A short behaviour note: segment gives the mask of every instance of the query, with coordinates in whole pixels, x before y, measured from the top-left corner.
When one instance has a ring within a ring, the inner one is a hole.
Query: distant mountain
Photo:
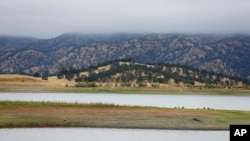
[[[41,40],[28,38],[0,37],[0,73],[17,73],[24,72],[31,74],[48,70],[52,73],[56,73],[60,65],[77,68],[90,66],[102,63],[111,60],[125,58],[133,58],[136,62],[143,63],[156,63],[160,62],[174,64],[181,64],[218,73],[222,73],[226,75],[239,76],[246,78],[250,78],[250,36],[246,35],[232,35],[228,36],[212,35],[196,35],[174,34],[128,34],[123,33],[119,34],[64,34],[55,38]]]

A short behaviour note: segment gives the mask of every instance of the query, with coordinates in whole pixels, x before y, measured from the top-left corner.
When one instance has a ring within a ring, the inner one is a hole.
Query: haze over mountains
[[[82,34],[68,33],[57,37],[49,39],[38,39],[17,37],[3,36],[0,37],[0,73],[17,73],[24,72],[31,74],[48,70],[52,74],[57,72],[60,65],[68,67],[80,68],[94,65],[102,63],[106,61],[125,58],[132,58],[135,62],[142,63],[157,63],[159,62],[175,64],[181,64],[218,73],[222,73],[226,75],[239,76],[246,78],[250,78],[250,35],[229,35],[225,36],[219,35],[205,35],[197,34],[193,35],[189,34],[131,34],[127,33],[111,34]]]

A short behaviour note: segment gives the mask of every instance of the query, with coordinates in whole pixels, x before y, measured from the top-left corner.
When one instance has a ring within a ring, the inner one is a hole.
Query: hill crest
[[[123,61],[119,60],[110,61],[96,66],[93,66],[79,70],[73,69],[72,68],[68,69],[63,68],[57,75],[59,79],[66,77],[69,80],[75,79],[74,80],[83,84],[87,87],[86,83],[93,82],[99,86],[114,86],[143,87],[167,87],[171,86],[192,87],[200,87],[223,88],[229,87],[242,88],[247,86],[247,81],[238,77],[227,76],[222,74],[216,74],[216,73],[198,69],[191,67],[180,65],[176,65],[163,63],[153,64],[145,64],[137,63],[130,59],[126,60],[124,59]]]

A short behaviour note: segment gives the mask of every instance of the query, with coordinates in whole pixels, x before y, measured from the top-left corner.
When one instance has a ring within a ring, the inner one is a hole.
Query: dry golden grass
[[[41,82],[41,79],[32,77],[31,76],[27,76],[14,74],[1,74],[0,77],[0,83],[9,82]]]
[[[42,80],[41,78],[37,78],[30,76],[21,75],[9,74],[0,74],[0,91],[4,91],[23,92],[46,92],[63,89],[67,88],[65,87],[66,85],[70,86],[74,86],[75,82],[73,81],[69,81],[65,79],[60,79],[60,80],[55,76],[51,77],[50,76],[48,80]]]

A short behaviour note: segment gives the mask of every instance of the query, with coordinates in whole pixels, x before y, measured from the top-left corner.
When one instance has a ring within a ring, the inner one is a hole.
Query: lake
[[[229,141],[229,131],[200,131],[178,130],[152,130],[146,129],[148,130],[142,129],[117,129],[95,128],[23,128],[19,129],[0,129],[0,140],[9,141],[31,141],[29,140],[36,141],[168,141],[166,140],[173,141]]]
[[[139,106],[148,106],[165,107],[174,108],[174,107],[195,108],[193,109],[200,108],[225,109],[230,110],[245,110],[250,111],[250,96],[239,96],[217,95],[186,95],[165,94],[167,95],[161,94],[118,94],[100,93],[96,94],[90,93],[0,93],[0,101],[8,100],[11,101],[39,101],[62,102],[66,102],[75,103],[73,102],[82,103],[101,103],[122,105]]]
[[[204,108],[202,107],[217,109],[242,110],[250,110],[250,96],[238,96],[216,95],[183,95],[165,94],[167,95],[159,94],[148,94],[144,95],[140,94],[115,94],[101,93],[97,94],[87,93],[0,93],[0,101],[6,100],[15,101],[40,101],[80,103],[106,103],[122,105],[152,106],[165,107]],[[29,140],[36,141],[84,141],[82,140],[91,141],[164,141],[168,140],[173,141],[228,141],[229,139],[229,131],[209,131],[187,130],[168,130],[122,129],[91,128],[16,128],[12,129],[0,129],[0,140],[4,139],[4,141],[25,141]]]

